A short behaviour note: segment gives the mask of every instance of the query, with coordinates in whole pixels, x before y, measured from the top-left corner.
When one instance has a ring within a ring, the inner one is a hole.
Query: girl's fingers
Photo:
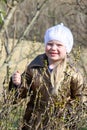
[[[19,72],[20,71],[16,71],[12,76],[12,80],[15,85],[20,85],[21,83],[21,76]]]

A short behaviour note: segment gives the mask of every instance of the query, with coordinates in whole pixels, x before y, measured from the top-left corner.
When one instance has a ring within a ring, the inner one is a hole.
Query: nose
[[[54,50],[58,47],[54,44],[53,46],[52,46],[53,51]]]

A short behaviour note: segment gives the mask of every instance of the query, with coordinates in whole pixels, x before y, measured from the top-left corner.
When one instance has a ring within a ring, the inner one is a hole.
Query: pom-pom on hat
[[[45,45],[50,41],[53,40],[57,40],[63,44],[66,48],[67,53],[70,53],[71,49],[72,51],[73,43],[73,36],[71,30],[67,27],[63,25],[63,23],[62,23],[60,24],[59,24],[50,28],[48,28],[46,32],[44,37],[44,41]]]

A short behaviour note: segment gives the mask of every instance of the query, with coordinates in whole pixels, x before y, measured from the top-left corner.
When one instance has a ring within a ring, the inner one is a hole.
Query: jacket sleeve
[[[82,75],[79,73],[78,73],[74,74],[74,76],[72,77],[71,84],[71,98],[74,99],[78,99],[76,100],[80,102],[78,103],[82,103],[84,106],[84,103],[87,107],[87,84],[85,83],[85,79],[83,79]]]
[[[78,72],[73,72],[75,73],[72,73],[70,86],[70,90],[71,96],[69,101],[67,102],[66,107],[68,111],[70,114],[71,115],[72,115],[74,111],[75,115],[78,115],[76,113],[82,110],[83,104],[83,79],[82,75]]]
[[[22,77],[22,81],[21,85],[18,89],[18,97],[21,98],[25,98],[28,94],[29,96],[29,94],[31,90],[31,85],[33,74],[32,73],[32,69],[30,69],[29,65],[23,74]]]
[[[71,99],[83,100],[82,99],[83,95],[83,79],[82,75],[78,72],[74,72],[74,74],[72,75],[70,87],[71,93]]]
[[[78,128],[78,124],[80,124],[80,121],[81,123],[83,119],[84,121],[84,117],[83,110],[85,114],[87,110],[87,109],[84,104],[84,99],[83,101],[84,93],[84,84],[83,80],[84,82],[82,75],[78,72],[74,72],[72,76],[71,77],[71,85],[70,83],[71,87],[70,85],[71,95],[71,99],[67,102],[65,111],[64,112],[66,121],[70,126],[71,127],[74,129],[73,126],[74,128],[74,126]]]

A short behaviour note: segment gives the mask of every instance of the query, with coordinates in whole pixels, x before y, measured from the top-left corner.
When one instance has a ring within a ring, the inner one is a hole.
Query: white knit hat
[[[64,44],[62,45],[65,45],[67,53],[70,53],[71,49],[72,51],[73,43],[73,37],[72,33],[70,29],[63,25],[63,23],[59,24],[48,29],[47,30],[44,37],[44,40],[45,46],[49,41],[53,40],[57,40],[62,43]]]

